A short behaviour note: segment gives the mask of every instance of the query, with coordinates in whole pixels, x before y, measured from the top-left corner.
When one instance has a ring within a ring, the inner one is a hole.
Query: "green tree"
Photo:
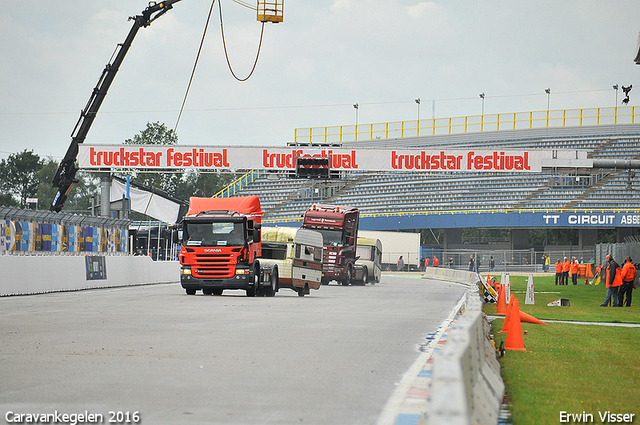
[[[212,196],[237,178],[235,173],[217,172],[203,172],[192,170],[182,172],[167,169],[152,173],[132,170],[129,174],[135,182],[151,188],[156,188],[180,200],[188,201],[191,196],[199,196],[203,197]],[[172,130],[167,128],[165,124],[158,122],[153,123],[148,122],[145,129],[130,139],[125,140],[124,144],[174,145],[178,142],[177,134]],[[127,173],[120,173],[120,177],[125,177]]]
[[[81,171],[76,174],[77,182],[74,184],[72,194],[68,199],[63,210],[65,212],[75,212],[83,214],[89,214],[92,201],[93,198],[97,198],[99,203],[100,193],[100,178],[94,173]]]
[[[27,151],[26,149],[19,153],[12,154],[5,160],[0,160],[0,175],[3,177],[0,180],[0,202],[25,207],[27,198],[35,197],[38,189],[39,183],[37,176],[43,165],[42,159],[32,151]]]
[[[48,209],[56,195],[58,189],[53,186],[52,183],[53,178],[60,164],[52,158],[48,157],[42,161],[42,167],[35,176],[38,184],[36,195],[39,201],[38,205],[38,209]]]
[[[186,201],[192,196],[201,197],[211,197],[231,183],[237,178],[235,173],[227,173],[219,172],[207,173],[196,171],[191,171],[186,173],[183,179],[177,187],[174,197]]]
[[[174,194],[183,177],[184,173],[167,170],[159,170],[155,173],[134,171],[128,172],[137,183],[150,187],[156,188],[172,195]],[[148,122],[145,129],[131,138],[124,141],[124,144],[172,145],[177,144],[178,140],[176,133],[172,130],[167,128],[164,123],[156,122],[154,123]]]

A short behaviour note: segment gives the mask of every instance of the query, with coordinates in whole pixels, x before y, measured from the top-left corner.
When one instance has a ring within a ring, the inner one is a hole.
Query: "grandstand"
[[[314,202],[331,203],[358,207],[361,211],[361,228],[373,230],[484,228],[507,228],[572,227],[575,223],[583,225],[580,229],[592,234],[584,238],[585,246],[594,246],[598,228],[619,228],[618,240],[636,234],[639,226],[619,226],[619,214],[640,214],[640,174],[632,169],[617,168],[543,168],[542,172],[531,173],[405,172],[346,172],[341,180],[296,180],[287,173],[266,173],[239,191],[238,195],[258,194],[262,199],[265,213],[264,222],[279,225],[298,225],[302,213]],[[496,149],[585,150],[589,158],[607,160],[640,160],[640,124],[626,123],[601,125],[530,128],[368,140],[344,142],[341,146],[359,149],[384,148],[435,148]],[[614,221],[598,222],[596,214],[616,214]],[[511,248],[518,246],[519,241],[512,239]]]

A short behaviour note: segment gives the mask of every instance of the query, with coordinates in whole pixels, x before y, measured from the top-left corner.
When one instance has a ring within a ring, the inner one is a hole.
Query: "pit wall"
[[[3,272],[0,282],[0,296],[37,294],[55,292],[164,283],[179,283],[179,263],[175,261],[153,261],[149,256],[136,256],[48,255],[38,256],[0,255],[0,268]]]
[[[495,349],[488,338],[490,329],[482,311],[483,301],[480,295],[481,281],[476,273],[440,268],[427,268],[424,278],[442,280],[464,284],[468,287],[461,312],[449,327],[447,342],[433,356],[431,388],[427,411],[418,423],[429,425],[451,424],[455,425],[488,424],[498,424],[501,405],[504,393],[504,384],[501,377]]]

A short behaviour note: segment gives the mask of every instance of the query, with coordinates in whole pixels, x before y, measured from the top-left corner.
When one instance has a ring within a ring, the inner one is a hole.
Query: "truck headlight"
[[[185,268],[181,268],[180,273],[182,275],[191,275],[192,273],[191,268],[189,267],[183,267]]]
[[[237,270],[236,268],[236,274],[239,275],[246,275],[250,274],[250,270],[248,269],[242,269],[238,268]]]

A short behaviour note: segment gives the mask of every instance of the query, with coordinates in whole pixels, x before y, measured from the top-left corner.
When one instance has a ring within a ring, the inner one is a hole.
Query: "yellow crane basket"
[[[269,22],[278,23],[283,21],[284,0],[257,0],[257,20],[261,22]]]

